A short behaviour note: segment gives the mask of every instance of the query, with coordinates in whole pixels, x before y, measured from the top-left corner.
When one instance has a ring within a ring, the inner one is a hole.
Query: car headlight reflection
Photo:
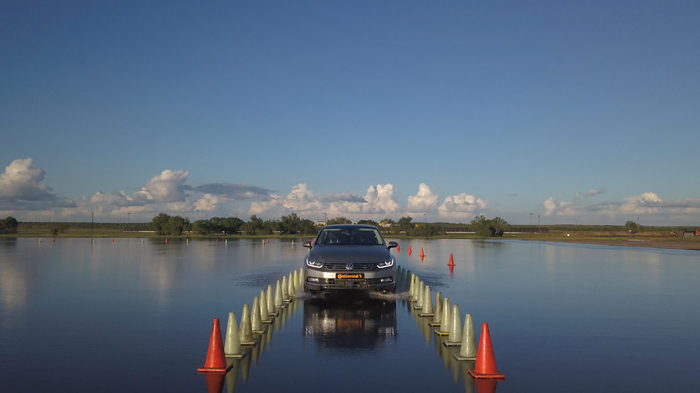
[[[314,261],[307,259],[306,258],[306,262],[307,266],[315,268],[321,268],[323,267],[323,263],[321,262]]]
[[[377,264],[377,267],[381,269],[381,268],[385,268],[392,267],[394,264],[394,260],[390,260],[382,262],[381,262]]]

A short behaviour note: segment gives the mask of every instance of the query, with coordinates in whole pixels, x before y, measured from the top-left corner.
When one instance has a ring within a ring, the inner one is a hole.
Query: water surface
[[[0,238],[0,390],[10,392],[63,391],[207,391],[206,378],[195,371],[203,364],[213,317],[226,321],[229,310],[237,313],[266,287],[301,266],[306,250],[290,240],[272,240],[265,245],[255,240],[170,242],[134,239],[57,239],[56,243]],[[439,240],[403,240],[397,256],[400,265],[418,274],[430,286],[473,315],[477,333],[482,322],[489,323],[497,363],[508,379],[498,383],[497,391],[692,391],[700,389],[700,375],[694,371],[700,360],[700,309],[696,304],[700,294],[700,253],[687,251],[506,241]],[[363,298],[320,296],[297,299],[276,322],[261,344],[227,376],[224,390],[240,392],[281,391],[290,392],[416,391],[473,392],[474,382],[466,373],[467,364],[456,362],[425,325],[400,295]],[[452,252],[457,266],[452,275],[446,265]],[[426,256],[422,262],[417,253],[423,246]],[[409,257],[406,252],[409,244],[415,252]]]

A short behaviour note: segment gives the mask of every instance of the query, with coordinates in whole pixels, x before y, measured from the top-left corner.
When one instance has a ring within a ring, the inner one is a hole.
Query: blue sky
[[[293,212],[312,219],[342,215],[356,219],[411,216],[436,221],[466,222],[478,214],[500,216],[513,223],[528,223],[530,211],[548,223],[622,223],[639,215],[648,224],[700,224],[700,183],[697,179],[700,113],[700,3],[695,1],[535,2],[177,2],[45,2],[5,1],[0,6],[0,172],[0,214],[27,220],[86,220],[92,211],[103,221],[148,220],[160,211],[196,218],[255,214],[272,219]]]

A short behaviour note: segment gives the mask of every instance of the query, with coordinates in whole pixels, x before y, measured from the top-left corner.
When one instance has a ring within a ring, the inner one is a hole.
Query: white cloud
[[[186,197],[185,192],[188,188],[185,183],[189,174],[187,171],[180,170],[174,171],[168,169],[163,171],[160,175],[155,176],[146,183],[142,190],[149,198],[159,202],[180,202],[185,201]]]
[[[422,182],[419,186],[419,190],[417,194],[413,196],[409,196],[408,199],[407,212],[424,212],[432,210],[436,208],[439,201],[438,195],[433,194],[429,186]]]
[[[223,204],[228,202],[227,198],[213,195],[209,194],[205,194],[205,195],[194,203],[194,207],[195,211],[213,211],[217,205]]]
[[[555,198],[549,197],[543,204],[545,211],[544,215],[548,217],[552,215],[553,212],[557,209],[557,205],[555,200],[553,199]]]
[[[487,201],[477,198],[473,195],[469,195],[465,193],[446,197],[442,205],[438,209],[439,215],[443,217],[455,218],[462,219],[471,217],[479,209],[485,209],[487,206]]]
[[[654,193],[652,192],[647,192],[640,195],[624,198],[622,206],[620,208],[620,212],[626,214],[652,214],[658,212],[663,200]]]
[[[38,201],[56,198],[51,192],[51,188],[42,183],[46,173],[44,170],[34,167],[32,158],[14,160],[10,165],[5,168],[5,172],[0,175],[0,198],[14,198],[18,200],[29,201]]]
[[[376,186],[370,186],[367,190],[365,197],[363,198],[364,202],[355,202],[349,201],[341,202],[331,202],[328,208],[328,213],[330,216],[345,215],[383,215],[390,214],[398,210],[399,206],[394,199],[395,190],[393,184],[379,184]]]
[[[254,215],[264,214],[278,218],[283,215],[293,212],[299,213],[310,212],[319,212],[323,210],[323,203],[308,187],[306,183],[300,183],[292,189],[290,193],[285,198],[274,194],[270,195],[270,200],[252,202],[249,211],[249,215]]]

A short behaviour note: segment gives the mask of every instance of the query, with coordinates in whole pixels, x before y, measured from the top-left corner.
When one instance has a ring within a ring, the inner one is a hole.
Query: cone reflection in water
[[[421,330],[424,334],[426,345],[430,345],[430,339],[432,335],[432,329],[429,325],[429,320],[426,318],[422,318],[418,313],[419,322],[421,325]]]
[[[289,301],[289,297],[288,286],[286,276],[283,276],[282,281],[281,287],[282,291],[282,296],[283,304],[288,302]]]
[[[241,370],[242,378],[244,382],[247,382],[249,377],[250,369],[252,358],[252,356],[247,356],[241,360]]]
[[[442,305],[443,301],[441,292],[439,290],[436,295],[435,308],[432,323],[431,321],[430,326],[437,327],[439,327],[441,322],[442,314]]]
[[[260,354],[260,345],[256,345],[253,349],[252,347],[252,360],[254,365],[257,365]]]
[[[300,289],[303,293],[304,292],[305,278],[305,276],[303,268],[300,268],[299,271],[299,279]]]
[[[226,373],[226,363],[223,344],[221,335],[219,319],[214,318],[207,353],[204,366],[197,369],[197,371],[201,373],[203,372],[207,373],[211,372],[216,373]]]
[[[456,304],[454,304],[452,309],[451,318],[451,322],[448,339],[445,343],[446,346],[461,346],[462,333],[461,318],[459,311],[459,306]]]
[[[254,341],[253,337],[251,320],[250,309],[248,304],[244,304],[240,327],[239,328],[240,343],[244,346],[250,346],[254,345]]]
[[[496,391],[497,384],[497,380],[493,379],[477,379],[475,382],[476,387],[476,391],[479,393],[495,393]]]
[[[404,281],[404,285],[407,290],[410,285],[410,278],[413,274],[410,270],[406,270],[405,272]]]
[[[233,312],[229,312],[226,334],[224,352],[227,357],[242,357],[243,353],[240,346],[240,340],[238,324],[235,313]]]
[[[461,345],[459,353],[454,355],[456,359],[461,361],[466,360],[476,360],[477,350],[475,339],[475,335],[474,331],[472,318],[471,314],[467,313],[465,317],[464,327],[463,332]]]
[[[277,280],[274,298],[274,303],[275,309],[278,314],[282,308],[283,303],[283,299],[280,281],[278,280]]]
[[[465,393],[475,393],[475,385],[474,383],[475,379],[469,375],[468,370],[474,368],[475,361],[460,361],[460,365],[461,373],[463,377],[463,380],[465,384]]]
[[[253,308],[251,317],[252,333],[259,334],[263,333],[263,328],[262,324],[261,311],[258,297],[256,296],[253,302]]]
[[[268,312],[271,318],[277,315],[275,305],[275,297],[271,285],[268,285],[266,293],[266,296]]]
[[[422,317],[430,317],[434,315],[433,311],[432,300],[432,296],[430,288],[431,287],[426,285],[424,289],[423,298],[423,312],[419,314]],[[428,325],[430,322],[428,320]]]
[[[459,382],[460,374],[460,368],[459,364],[460,362],[455,359],[453,358],[455,357],[450,357],[450,366],[454,383],[456,384]]]
[[[226,375],[222,373],[207,373],[205,376],[207,387],[207,393],[220,393],[223,391],[223,387]]]
[[[449,298],[445,297],[443,300],[442,313],[441,322],[439,331],[439,335],[447,336],[449,334],[451,317],[451,307]]]
[[[477,379],[505,379],[505,375],[499,372],[497,369],[489,332],[488,323],[482,323],[482,327],[479,345],[477,351],[477,357],[474,369],[468,371],[470,375]]]
[[[267,324],[271,323],[271,320],[268,311],[266,294],[264,290],[261,290],[260,299],[261,321],[263,323]]]
[[[226,375],[225,382],[226,380],[227,393],[234,393],[235,391],[238,376],[240,369],[241,359],[227,358],[227,365],[232,369]]]

